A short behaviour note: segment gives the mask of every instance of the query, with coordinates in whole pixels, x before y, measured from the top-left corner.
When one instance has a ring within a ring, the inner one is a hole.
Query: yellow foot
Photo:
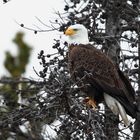
[[[93,110],[96,110],[96,104],[95,100],[89,97],[87,97],[84,99],[84,103],[85,103],[90,106],[92,106]]]

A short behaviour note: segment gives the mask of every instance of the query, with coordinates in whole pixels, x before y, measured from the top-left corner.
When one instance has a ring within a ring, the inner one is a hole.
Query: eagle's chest
[[[85,65],[89,64],[89,60],[91,57],[90,58],[89,53],[86,49],[80,48],[76,48],[72,49],[69,53],[69,63],[72,68],[76,68],[80,66],[87,66]]]
[[[100,68],[98,68],[102,65],[97,61],[96,56],[98,55],[92,55],[94,54],[90,52],[92,51],[88,49],[75,49],[69,52],[68,61],[69,68],[71,77],[74,82],[76,82],[76,83],[80,89],[88,95],[88,96],[93,97],[95,98],[96,102],[100,102],[103,98],[103,89],[97,84],[96,80],[97,74],[101,74]]]
[[[69,68],[71,74],[77,73],[78,75],[78,72],[80,77],[84,76],[85,72],[92,73],[94,77],[95,72],[96,73],[100,74],[101,73],[100,68],[101,65],[100,64],[94,57],[93,55],[92,57],[87,53],[82,54],[84,53],[80,54],[76,54],[71,56],[69,56],[69,60],[68,64]]]

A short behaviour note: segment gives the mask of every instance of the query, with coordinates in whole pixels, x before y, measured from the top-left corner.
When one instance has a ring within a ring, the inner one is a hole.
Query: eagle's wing
[[[81,78],[85,75],[84,71],[86,71],[92,74],[92,76],[90,76],[90,81],[88,77],[88,81],[93,82],[93,85],[96,84],[95,86],[99,86],[97,87],[100,88],[105,92],[119,101],[126,109],[129,115],[130,113],[133,117],[135,113],[135,105],[133,104],[134,100],[134,95],[135,93],[131,85],[128,80],[124,75],[113,63],[107,56],[95,48],[90,45],[89,46],[85,45],[78,45],[71,50],[69,54],[69,65],[71,74],[73,77],[73,79],[77,78],[73,76],[77,75]]]

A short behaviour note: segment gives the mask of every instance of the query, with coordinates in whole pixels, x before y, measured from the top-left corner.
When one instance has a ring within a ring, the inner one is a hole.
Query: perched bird
[[[64,33],[68,37],[69,51],[68,58],[68,62],[71,78],[76,82],[78,87],[84,92],[85,92],[88,97],[88,103],[94,107],[92,108],[95,108],[97,104],[103,102],[101,101],[105,101],[105,102],[115,115],[120,115],[126,126],[128,126],[130,123],[127,117],[127,114],[134,118],[136,117],[136,112],[135,97],[134,99],[135,92],[131,85],[129,81],[125,76],[121,70],[113,63],[111,59],[99,50],[89,43],[88,35],[88,31],[87,30],[84,26],[80,24],[75,24],[77,25],[72,25],[68,27]]]

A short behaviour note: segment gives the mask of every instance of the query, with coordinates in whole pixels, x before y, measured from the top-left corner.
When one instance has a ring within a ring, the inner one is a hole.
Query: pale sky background
[[[5,56],[5,51],[11,51],[12,54],[16,55],[17,50],[15,44],[12,43],[12,39],[14,38],[16,33],[19,31],[24,31],[25,33],[25,40],[29,45],[33,47],[32,55],[31,56],[30,63],[27,68],[27,72],[26,72],[25,76],[31,78],[37,78],[37,76],[33,70],[33,65],[38,71],[40,67],[39,62],[37,58],[37,54],[41,51],[39,50],[44,50],[46,54],[47,53],[52,52],[51,46],[52,48],[53,40],[54,38],[58,38],[60,35],[60,33],[56,31],[57,32],[48,32],[35,34],[31,31],[26,30],[21,28],[15,21],[15,20],[26,25],[28,27],[34,27],[34,24],[38,26],[40,25],[38,21],[36,20],[35,16],[36,16],[41,19],[44,23],[49,24],[49,20],[53,20],[56,16],[55,11],[59,11],[62,12],[64,7],[64,0],[12,0],[5,4],[4,5],[2,0],[0,2],[0,51],[0,77],[4,75],[8,75],[8,73],[5,69],[3,65],[3,63]],[[46,29],[45,27],[41,29]]]

